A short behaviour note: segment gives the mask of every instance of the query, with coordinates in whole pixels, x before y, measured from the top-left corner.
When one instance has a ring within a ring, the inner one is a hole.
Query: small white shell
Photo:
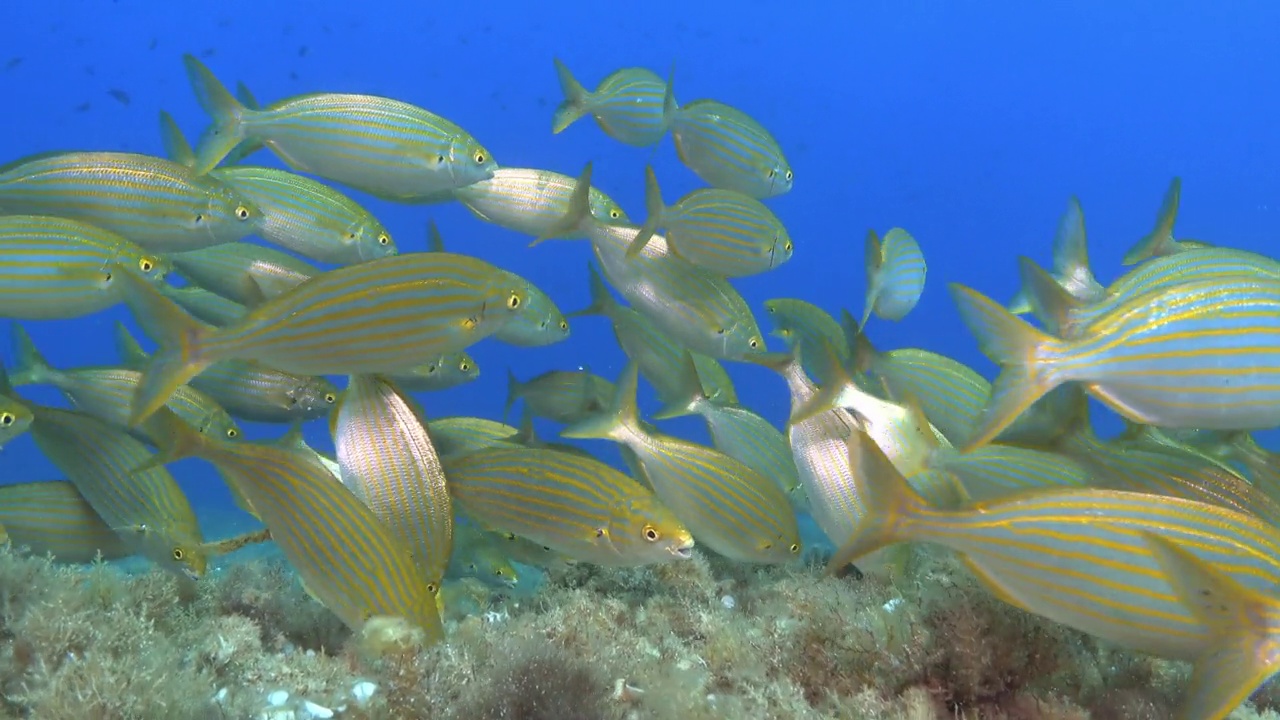
[[[303,710],[312,718],[323,720],[334,717],[334,711],[326,707],[320,705],[306,699],[303,703]]]
[[[356,683],[352,689],[352,695],[358,704],[362,704],[368,702],[378,687],[375,683],[368,681],[362,681]]]
[[[267,702],[274,707],[279,707],[284,705],[288,701],[290,694],[284,690],[278,690],[271,693],[267,696]]]

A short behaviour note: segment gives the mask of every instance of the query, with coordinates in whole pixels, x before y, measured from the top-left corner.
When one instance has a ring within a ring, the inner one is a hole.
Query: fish
[[[121,89],[113,88],[107,91],[106,93],[122,105],[129,106],[131,102],[130,94]]]
[[[261,211],[247,199],[216,179],[196,174],[192,169],[163,158],[124,152],[64,152],[33,155],[0,167],[0,211],[13,214],[57,216],[90,224],[120,236],[153,253],[177,252],[237,241],[252,233]]]
[[[275,245],[288,249],[314,261],[338,265],[346,265],[396,254],[398,249],[389,232],[372,214],[350,198],[329,186],[301,175],[273,168],[234,165],[211,169],[208,174],[230,187],[254,204],[261,212],[255,223],[255,234]],[[194,168],[197,158],[171,116],[161,111],[162,134],[168,157],[184,165]],[[247,141],[232,151],[235,155],[241,147],[252,145],[255,150],[261,145]]]
[[[654,235],[640,255],[628,259],[625,252],[637,230],[633,225],[603,223],[588,213],[586,203],[592,170],[589,163],[580,177],[569,209],[559,225],[533,243],[538,243],[547,237],[583,232],[588,236],[603,273],[613,287],[636,309],[650,318],[663,332],[688,349],[718,359],[743,359],[767,350],[751,309],[727,280],[674,256],[662,236]]]
[[[492,541],[482,540],[482,538],[499,537],[496,533],[486,533],[473,529],[473,535],[465,542],[457,542],[454,546],[454,552],[449,562],[446,578],[453,579],[474,578],[492,587],[510,589],[518,586],[520,579],[519,571],[495,543],[506,541],[500,539]]]
[[[196,173],[208,173],[239,143],[250,138],[262,142],[293,171],[310,173],[391,201],[412,201],[490,178],[497,165],[488,150],[459,126],[420,107],[392,99],[368,95],[320,93],[290,97],[257,109],[247,108],[234,97],[201,62],[189,54],[183,59],[198,101],[211,118],[211,124],[197,145]]]
[[[591,115],[602,130],[612,138],[629,145],[641,147],[656,145],[667,131],[671,116],[677,105],[668,91],[668,85],[660,76],[644,68],[634,67],[617,70],[607,76],[592,93],[587,91],[574,77],[566,66],[557,57],[554,62],[562,91],[566,99],[555,109],[552,124],[552,134],[559,134],[585,115]]]
[[[375,375],[353,375],[331,417],[331,430],[342,483],[370,508],[381,522],[410,548],[415,562],[437,590],[442,582],[453,548],[453,510],[444,470],[424,424],[422,410],[413,399],[386,379]]]
[[[409,392],[426,392],[443,390],[472,382],[480,376],[480,367],[472,356],[462,351],[441,356],[405,372],[387,374],[386,377],[398,387]]]
[[[9,377],[14,385],[52,385],[62,392],[76,410],[118,428],[127,429],[131,401],[143,375],[138,371],[121,367],[89,367],[61,370],[50,365],[21,325],[13,324],[11,332],[15,360]],[[242,431],[225,409],[209,396],[190,386],[184,385],[176,389],[168,403],[173,412],[200,432],[213,434],[223,439],[234,440],[241,437]],[[134,433],[146,442],[151,440],[138,428]]]
[[[1100,284],[1092,273],[1089,260],[1084,215],[1079,199],[1073,195],[1069,200],[1068,207],[1060,221],[1053,245],[1053,275],[1055,282],[1074,298],[1085,303],[1097,303],[1106,297],[1107,289]],[[1033,308],[1024,288],[1020,290],[1007,308],[1012,312],[1019,315],[1031,312]]]
[[[646,168],[646,196],[648,217],[628,247],[627,256],[633,258],[639,254],[659,229],[665,230],[667,243],[673,254],[697,266],[724,277],[744,277],[771,270],[787,262],[793,254],[793,243],[782,222],[758,200],[735,191],[712,188],[697,189],[685,195],[673,206],[665,206],[652,165]]]
[[[321,272],[319,268],[275,249],[250,243],[234,243],[188,252],[171,254],[167,256],[177,270],[193,284],[247,307],[253,307],[293,288]]]
[[[301,375],[280,371],[258,362],[232,359],[215,363],[190,380],[189,387],[208,396],[234,418],[251,422],[288,424],[297,421],[305,421],[321,417],[328,413],[338,400],[339,390],[324,376]],[[145,368],[149,357],[121,322],[116,323],[116,344],[124,365],[134,369]]]
[[[955,283],[950,287],[963,319],[977,338],[982,351],[1002,366],[982,420],[965,445],[974,448],[990,440],[1037,399],[1064,382],[1083,382],[1090,393],[1127,420],[1160,426],[1247,430],[1273,427],[1280,424],[1280,404],[1270,397],[1279,386],[1268,369],[1280,366],[1280,345],[1268,340],[1280,331],[1280,281],[1266,281],[1250,275],[1228,275],[1184,283],[1137,297],[1086,327],[1078,340],[1060,340],[1034,328],[974,290]],[[1044,275],[1044,271],[1023,257],[1023,273]]]
[[[160,293],[197,319],[216,327],[221,327],[234,324],[242,319],[249,309],[245,306],[215,293],[193,285],[177,287],[165,283],[158,286]]]
[[[599,411],[604,408],[615,391],[613,383],[586,370],[572,371],[549,371],[526,381],[520,381],[508,368],[508,391],[503,416],[509,413],[511,406],[518,400],[523,400],[527,409],[533,416],[546,418],[558,423],[571,424]]]
[[[161,451],[154,462],[169,463],[193,455],[209,462],[248,499],[283,554],[298,573],[307,590],[354,632],[364,634],[387,618],[398,618],[413,628],[418,643],[433,644],[444,639],[436,599],[437,587],[433,588],[409,546],[382,524],[375,514],[313,455],[286,448],[254,443],[227,443],[198,434],[163,408],[148,421],[161,437]]]
[[[503,271],[512,284],[524,284],[525,301],[517,316],[496,331],[494,337],[501,342],[522,347],[539,347],[567,340],[570,334],[570,326],[565,316],[551,298],[542,290],[514,274]],[[428,222],[428,251],[447,256],[441,235],[433,220]]]
[[[1177,715],[1180,720],[1221,720],[1280,667],[1274,628],[1280,620],[1280,603],[1273,593],[1280,580],[1280,531],[1251,515],[1197,502],[1142,493],[1086,488],[1040,490],[1022,493],[954,511],[934,510],[910,489],[869,437],[855,432],[848,443],[852,464],[866,480],[868,518],[831,559],[828,568],[840,568],[872,551],[902,541],[937,543],[961,554],[963,561],[999,599],[1022,609],[1123,646],[1160,657],[1193,662],[1193,673]]]
[[[639,374],[636,362],[629,362],[618,382],[614,400],[605,411],[566,428],[560,435],[565,438],[613,440],[633,450],[659,499],[686,523],[699,543],[732,560],[757,563],[785,563],[800,556],[801,545],[796,517],[780,485],[743,463],[716,450],[683,439],[658,433],[640,423],[635,402]]]
[[[900,228],[894,228],[886,232],[882,240],[873,230],[868,233],[865,245],[865,259],[867,274],[867,289],[865,307],[860,326],[864,326],[872,314],[883,319],[900,321],[915,307],[923,291],[926,277],[926,262],[918,244],[912,236]]]
[[[31,433],[39,449],[73,484],[98,515],[135,553],[140,554],[164,569],[189,579],[199,579],[207,569],[208,557],[196,516],[187,499],[169,472],[162,467],[143,468],[155,456],[143,444],[125,431],[82,413],[46,407],[33,408],[35,419],[31,426]]]
[[[488,448],[518,448],[523,446],[516,439],[518,428],[499,422],[483,418],[457,416],[432,419],[427,421],[427,428],[433,443],[442,459],[453,458]]]
[[[777,142],[767,130],[744,112],[721,102],[703,99],[682,106],[672,113],[670,129],[680,161],[711,187],[735,191],[754,198],[763,199],[788,193],[793,187],[793,171]]]
[[[820,386],[827,384],[835,371],[825,364],[834,358],[845,364],[849,359],[849,351],[841,324],[823,309],[809,302],[794,298],[775,298],[765,302],[764,307],[774,327],[772,334],[783,339],[789,348],[799,344],[801,358],[806,373]],[[835,350],[834,355],[823,350],[821,343],[825,343]]]
[[[102,519],[71,482],[60,480],[0,485],[0,525],[8,532],[9,542],[15,547],[25,547],[35,556],[51,556],[55,561],[65,563],[86,563],[115,560],[131,556],[136,551]]]
[[[112,269],[118,267],[123,274],[136,273],[147,282],[159,284],[172,267],[169,262],[111,232],[74,220],[44,216],[10,215],[0,217],[0,316],[21,320],[51,320],[76,318],[102,311],[122,301],[121,280]]]
[[[688,529],[654,494],[621,473],[592,458],[546,449],[485,449],[444,462],[452,495],[467,515],[487,528],[515,533],[581,561],[607,566],[636,566],[690,558],[695,542]]]
[[[637,362],[641,373],[654,387],[662,404],[671,404],[678,401],[682,388],[668,370],[679,362],[683,348],[663,332],[645,315],[618,302],[613,296],[593,264],[588,263],[590,304],[581,310],[571,313],[570,317],[589,315],[600,315],[610,320],[616,340],[628,357]],[[704,394],[710,401],[725,404],[735,404],[738,400],[732,381],[720,363],[713,358],[697,353],[691,353]]]
[[[549,232],[566,213],[576,185],[576,178],[547,170],[503,167],[494,169],[492,177],[452,191],[452,195],[478,218],[504,228],[535,237],[540,237]],[[597,188],[591,187],[588,193],[588,206],[590,214],[603,222],[630,222],[627,214],[613,199]],[[554,236],[563,239],[580,239],[586,236],[580,231],[572,231],[567,234]]]
[[[438,253],[415,253],[388,257],[328,271],[253,309],[237,324],[215,329],[198,323],[148,285],[139,281],[130,282],[126,300],[143,327],[161,343],[147,368],[133,406],[133,424],[140,423],[161,405],[173,390],[217,361],[234,359],[258,361],[283,371],[305,375],[392,372],[410,369],[428,357],[461,350],[491,334],[516,314],[526,299],[522,288],[505,282],[510,275],[480,260]]]

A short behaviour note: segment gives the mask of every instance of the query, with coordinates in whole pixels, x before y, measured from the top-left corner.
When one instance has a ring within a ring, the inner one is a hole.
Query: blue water
[[[191,51],[228,83],[242,79],[263,102],[303,92],[342,91],[381,94],[419,104],[458,123],[488,146],[498,163],[575,173],[594,160],[597,183],[637,218],[643,217],[643,166],[652,161],[668,201],[698,186],[665,139],[657,151],[627,147],[607,137],[587,118],[556,137],[550,133],[550,113],[561,99],[551,59],[558,55],[588,88],[619,67],[641,65],[665,74],[674,62],[677,99],[715,98],[740,107],[769,127],[788,155],[796,176],[794,191],[770,202],[797,243],[793,261],[772,273],[735,282],[754,308],[773,296],[799,296],[833,311],[863,307],[862,242],[868,228],[906,227],[920,242],[930,266],[923,300],[902,324],[874,321],[868,332],[879,347],[921,346],[951,355],[989,374],[992,370],[959,320],[945,286],[959,280],[1003,300],[1016,291],[1016,254],[1029,254],[1046,264],[1057,220],[1073,192],[1083,200],[1094,269],[1105,283],[1116,276],[1124,249],[1148,231],[1171,176],[1185,179],[1178,235],[1272,253],[1280,230],[1280,135],[1277,131],[1280,3],[1086,2],[630,3],[409,3],[267,2],[176,3],[87,1],[7,4],[0,70],[4,114],[0,163],[37,151],[68,149],[124,150],[161,154],[156,113],[166,108],[193,137],[206,122],[185,79],[180,56]],[[459,206],[403,207],[351,193],[392,229],[402,250],[419,250],[426,218],[437,219],[449,249],[474,254],[529,277],[569,312],[587,304],[586,242],[553,242],[529,250],[528,238],[482,223]],[[517,349],[489,340],[472,349],[483,375],[473,384],[423,398],[429,415],[501,415],[507,366],[523,379],[547,370],[583,366],[612,378],[624,362],[606,321],[589,317],[575,322],[570,341],[542,349]],[[41,349],[57,367],[113,362],[112,322],[127,315],[119,309],[76,321],[25,324]],[[733,365],[742,402],[781,424],[787,407],[784,384],[761,369]],[[220,523],[231,504],[209,467],[190,460],[173,467],[203,516]],[[57,477],[27,436],[0,453],[0,483]],[[686,419],[663,427],[700,438],[698,423]],[[284,428],[253,427],[249,437],[277,436]],[[315,422],[307,437],[324,444],[325,423]],[[40,390],[29,397],[55,403],[57,395]],[[114,88],[129,94],[127,106],[108,93]],[[252,162],[276,163],[267,152]]]

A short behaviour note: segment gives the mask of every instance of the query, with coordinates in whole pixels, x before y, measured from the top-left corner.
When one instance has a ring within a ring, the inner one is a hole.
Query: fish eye
[[[459,367],[462,372],[466,372],[470,370],[471,366],[467,361],[461,361]]]
[[[336,402],[336,395],[333,393],[327,393],[323,396],[326,403],[332,404]]]
[[[378,238],[379,245],[385,246],[389,245],[390,241],[389,236],[385,234],[381,234]]]
[[[185,555],[184,551],[180,548],[174,548],[172,552],[172,556],[175,561],[181,561],[184,559]]]
[[[793,554],[797,554],[801,550],[799,543],[794,543],[789,546],[789,551]]]
[[[197,213],[194,219],[196,223],[200,223],[204,221],[204,215],[201,213]]]
[[[11,426],[15,422],[16,418],[13,414],[8,412],[3,412],[5,413],[0,413],[0,426],[7,427]]]
[[[784,250],[789,253],[793,251],[793,246],[792,242],[789,241],[784,244]]]
[[[621,216],[621,212],[617,209],[611,209],[609,213],[611,219],[619,219]]]
[[[441,165],[445,163],[446,159],[445,155],[442,154],[437,156],[436,160],[438,165]]]
[[[757,349],[760,344],[758,339],[753,338],[747,343],[751,349]]]
[[[438,588],[435,583],[429,582],[426,585],[426,589],[430,595],[436,595],[438,591]]]
[[[567,321],[563,320],[559,323],[559,328],[563,331],[567,331],[569,328]]]
[[[235,211],[236,218],[243,221],[246,220],[250,217],[250,213],[249,209],[244,206],[238,206]]]
[[[501,568],[497,568],[494,570],[494,574],[499,577],[502,577],[506,575],[505,570]]]
[[[238,437],[239,433],[238,429],[233,427],[226,430],[226,435],[228,439],[234,439]]]
[[[519,308],[522,303],[522,299],[518,293],[512,293],[507,300],[507,305],[509,309],[514,310]]]
[[[481,150],[477,150],[473,156],[474,160],[477,164],[484,164],[487,159],[485,152]]]
[[[716,333],[718,334],[716,335],[723,335],[727,332],[726,328],[721,327],[717,329]]]
[[[661,535],[652,525],[646,525],[643,529],[644,536],[648,541],[653,542],[657,541]]]
[[[154,262],[147,258],[141,258],[138,264],[139,268],[142,272],[147,273],[151,272],[154,268]]]
[[[793,180],[793,172],[791,171],[787,171],[784,176],[785,180],[789,182]]]

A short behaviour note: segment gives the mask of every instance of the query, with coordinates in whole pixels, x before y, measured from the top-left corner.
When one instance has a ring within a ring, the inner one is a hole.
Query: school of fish
[[[589,116],[609,136],[630,146],[651,147],[670,134],[682,163],[706,185],[668,204],[652,167],[645,173],[646,217],[639,223],[593,183],[590,163],[579,174],[501,166],[484,144],[441,115],[389,97],[318,92],[261,104],[241,86],[234,94],[197,58],[185,56],[187,74],[210,123],[192,145],[167,113],[159,121],[166,158],[119,152],[47,152],[0,165],[0,315],[12,321],[13,353],[0,374],[0,446],[26,432],[64,477],[48,481],[9,477],[0,488],[0,539],[71,564],[139,555],[189,582],[204,575],[212,558],[252,542],[274,541],[310,594],[356,632],[400,622],[420,644],[447,641],[443,612],[482,586],[511,590],[537,569],[578,562],[620,567],[684,562],[697,550],[748,563],[803,563],[799,515],[810,516],[835,549],[828,568],[835,573],[887,546],[915,541],[949,548],[1000,601],[1131,649],[1192,664],[1182,719],[1224,718],[1280,667],[1280,457],[1257,445],[1249,433],[1280,426],[1280,264],[1269,257],[1173,236],[1182,185],[1174,178],[1152,229],[1124,258],[1130,269],[1105,286],[1089,266],[1082,204],[1072,197],[1057,229],[1051,270],[1020,257],[1022,292],[1007,307],[966,285],[949,286],[962,318],[999,371],[993,382],[955,360],[920,348],[877,349],[865,333],[873,318],[899,322],[913,310],[926,284],[921,245],[902,227],[867,232],[862,313],[830,312],[797,297],[764,302],[775,352],[731,279],[767,272],[793,257],[793,240],[767,201],[793,189],[794,173],[775,137],[745,112],[713,99],[677,103],[671,79],[643,68],[618,69],[588,91],[558,59],[554,66],[565,98],[551,119],[554,134]],[[565,314],[548,293],[511,270],[446,248],[433,223],[423,252],[407,252],[343,187],[399,204],[461,203],[479,220],[511,230],[532,246],[551,239],[588,240],[590,306]],[[575,367],[522,378],[510,373],[503,418],[430,416],[427,393],[475,381],[481,372],[467,349],[482,341],[532,348],[568,340],[571,318],[605,319],[629,361],[615,379]],[[137,327],[118,326],[115,363],[69,368],[51,366],[20,323],[77,319],[123,304]],[[208,461],[263,530],[210,541],[167,465],[188,456]],[[780,429],[749,408],[722,362],[754,363],[777,372],[790,392],[790,420]],[[665,433],[636,410],[641,377],[664,405],[652,421],[697,414],[707,424],[710,446]],[[616,442],[627,472],[613,468],[579,445],[537,438],[534,417],[562,425],[562,438]],[[1123,417],[1128,430],[1108,441],[1092,433],[1089,397]],[[39,406],[18,393],[32,384],[56,387],[69,407]],[[302,424],[326,418],[333,453],[306,444]],[[255,443],[241,436],[240,421],[277,424],[279,440]]]

